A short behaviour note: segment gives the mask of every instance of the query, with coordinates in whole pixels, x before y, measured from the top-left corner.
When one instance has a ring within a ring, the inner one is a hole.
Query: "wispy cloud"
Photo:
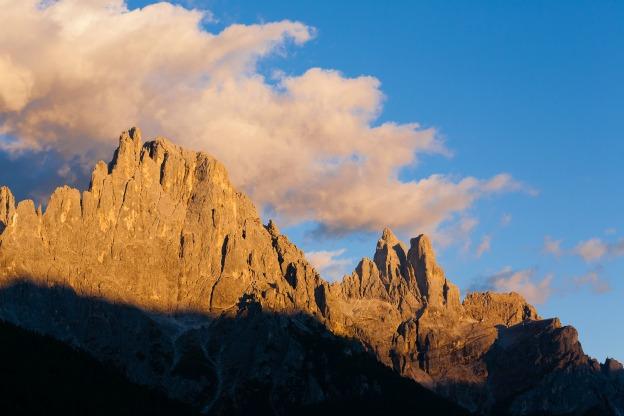
[[[591,271],[583,275],[572,279],[573,284],[576,289],[580,289],[584,287],[589,287],[594,293],[599,294],[610,292],[611,288],[609,284],[606,280],[602,279],[598,271]]]
[[[352,265],[352,259],[348,258],[338,258],[346,252],[345,248],[332,251],[313,251],[305,253],[307,259],[317,270],[322,276],[331,281],[335,281],[340,280],[343,276],[349,272],[349,269]]]
[[[481,242],[477,248],[476,253],[477,257],[481,257],[485,252],[489,252],[491,249],[491,237],[490,235],[486,235],[482,238]]]
[[[573,252],[580,256],[585,260],[589,262],[598,260],[608,253],[608,246],[601,239],[595,238],[579,243],[575,248]]]
[[[574,248],[573,252],[584,259],[587,262],[593,262],[601,259],[608,254],[618,256],[624,254],[624,240],[616,243],[608,243],[598,238],[593,238],[580,243]]]
[[[334,70],[311,68],[298,76],[276,72],[276,79],[267,80],[256,64],[260,59],[277,54],[285,57],[291,45],[302,45],[314,37],[314,29],[300,22],[286,21],[248,25],[230,25],[217,34],[202,29],[202,20],[215,18],[205,12],[161,2],[130,11],[122,0],[59,0],[40,7],[40,0],[0,0],[0,136],[15,138],[0,142],[5,151],[54,148],[65,155],[84,154],[89,151],[109,152],[117,133],[133,125],[139,125],[147,135],[163,134],[188,147],[210,152],[226,164],[235,184],[245,190],[260,207],[279,216],[283,224],[317,220],[327,231],[378,230],[387,225],[405,232],[435,232],[465,212],[484,196],[512,191],[533,194],[533,190],[503,173],[486,179],[433,175],[406,182],[399,179],[400,168],[414,166],[424,154],[449,154],[435,130],[412,123],[378,122],[384,99],[379,80],[370,76],[349,78]]]
[[[507,213],[502,216],[500,221],[500,225],[504,227],[510,224],[512,220],[512,215],[508,213]]]
[[[553,255],[558,257],[562,255],[575,255],[581,257],[585,262],[592,263],[598,262],[606,257],[615,257],[624,256],[624,239],[609,242],[597,237],[582,241],[577,244],[571,249],[567,249],[562,248],[562,240],[556,240],[549,236],[545,236],[543,246],[543,252],[549,254]]]
[[[609,253],[614,256],[618,257],[620,256],[624,256],[624,239],[622,239],[617,242],[613,243],[609,245]]]
[[[443,248],[455,244],[461,244],[463,252],[468,252],[472,244],[470,236],[479,223],[477,219],[471,216],[462,216],[459,218],[451,221],[432,235],[433,240],[436,245]]]
[[[545,236],[543,246],[543,252],[549,254],[553,255],[557,257],[561,256],[563,254],[563,250],[561,247],[562,240],[556,240],[549,236]]]

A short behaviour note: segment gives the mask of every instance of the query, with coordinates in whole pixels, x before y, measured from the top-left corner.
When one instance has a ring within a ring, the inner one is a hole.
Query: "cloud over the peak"
[[[522,295],[529,303],[536,304],[542,304],[549,298],[553,291],[552,285],[553,275],[549,274],[540,279],[536,278],[534,269],[513,270],[507,267],[487,278],[485,283],[477,288],[480,289],[493,290],[499,292],[516,292]]]
[[[201,27],[206,14],[164,2],[129,11],[122,0],[60,0],[53,2],[0,0],[0,147],[7,151],[52,148],[69,156],[110,148],[116,134],[132,125],[139,125],[147,135],[165,135],[185,146],[212,153],[226,164],[234,182],[251,195],[257,204],[290,223],[315,220],[328,230],[379,230],[385,225],[408,232],[434,232],[469,209],[479,197],[507,191],[529,190],[505,173],[486,179],[434,175],[405,183],[398,178],[401,168],[415,165],[423,153],[448,153],[434,130],[421,128],[417,123],[377,123],[384,99],[378,79],[367,76],[348,78],[334,70],[312,68],[300,75],[282,76],[268,81],[256,68],[257,60],[282,51],[288,43],[303,44],[313,37],[314,30],[302,23],[289,21],[250,25],[232,25],[215,34]]]

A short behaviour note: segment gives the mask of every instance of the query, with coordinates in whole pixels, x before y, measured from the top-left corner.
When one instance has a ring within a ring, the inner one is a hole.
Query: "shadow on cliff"
[[[620,416],[621,400],[624,396],[624,372],[621,367],[610,369],[607,364],[609,360],[602,366],[595,360],[585,355],[578,340],[578,335],[575,329],[569,326],[562,326],[558,318],[523,322],[510,327],[497,326],[498,335],[495,343],[484,356],[489,373],[487,387],[494,401],[489,413],[499,415],[525,414],[529,416],[545,416],[553,414],[587,416]],[[543,412],[540,407],[551,409],[551,413]]]
[[[186,414],[190,413],[276,415],[339,414],[375,415],[392,413],[461,415],[467,412],[410,380],[402,377],[379,362],[356,341],[336,336],[311,316],[300,314],[280,314],[263,311],[261,305],[252,297],[243,298],[234,312],[216,317],[193,313],[169,314],[146,312],[134,306],[79,296],[66,286],[43,287],[24,280],[0,288],[0,320],[9,323],[0,325],[0,368],[2,375],[0,402],[5,412],[27,414],[59,411],[66,414]]]
[[[89,355],[47,336],[34,333],[4,322],[0,322],[0,408],[3,414],[17,415],[50,414],[81,415],[134,415],[139,414],[162,415],[191,415],[195,413],[191,407],[182,403],[169,399],[159,391],[132,383],[119,372],[99,362]]]

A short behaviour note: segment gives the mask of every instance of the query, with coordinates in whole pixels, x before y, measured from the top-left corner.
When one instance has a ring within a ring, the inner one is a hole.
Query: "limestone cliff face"
[[[306,366],[304,338],[319,333],[320,326],[333,335],[354,339],[381,363],[476,412],[502,414],[524,414],[524,410],[569,412],[603,406],[624,409],[620,393],[624,386],[616,363],[599,364],[585,356],[572,328],[541,321],[535,309],[516,294],[474,293],[461,303],[459,289],[449,281],[436,261],[430,240],[424,235],[411,239],[409,249],[388,229],[383,230],[372,260],[364,258],[343,281],[330,284],[321,278],[302,253],[272,222],[263,226],[252,202],[230,184],[225,167],[206,153],[187,151],[162,138],[142,144],[138,128],[123,133],[111,164],[97,163],[88,190],[82,192],[66,187],[56,189],[43,212],[30,201],[16,203],[9,189],[0,187],[0,285],[6,289],[0,296],[0,317],[82,347],[103,360],[114,361],[136,381],[164,388],[170,395],[209,411],[245,399],[233,386],[264,384],[270,375],[270,394],[289,396],[292,403],[313,403],[337,397],[347,391],[323,381],[332,379],[322,359],[318,364],[325,372]],[[61,287],[78,296],[138,308],[123,312],[72,301],[64,291],[52,301],[14,286],[24,280],[45,288]],[[543,401],[544,391],[566,385],[570,379],[583,380],[585,388],[606,387],[609,394],[588,393],[556,402]],[[258,321],[256,309],[280,315],[269,320]],[[361,393],[373,382],[349,386]],[[513,353],[515,362],[505,359]],[[521,373],[530,366],[530,374]]]
[[[517,293],[499,293],[487,292],[483,293],[475,292],[467,295],[463,303],[464,310],[468,316],[480,322],[488,322],[494,325],[501,323],[506,326],[512,326],[527,320],[537,320],[541,319],[533,306],[529,304]]]
[[[13,217],[15,209],[15,200],[10,190],[6,187],[0,187],[0,233],[4,231],[9,222]]]
[[[253,205],[246,196],[236,191],[229,182],[225,168],[210,155],[183,150],[163,138],[141,145],[139,131],[134,129],[123,134],[113,160],[109,165],[99,161],[93,172],[90,188],[83,193],[67,187],[58,188],[52,195],[44,213],[37,211],[31,201],[22,201],[15,209],[13,198],[6,188],[0,195],[0,221],[8,224],[1,237],[0,274],[5,280],[14,277],[27,277],[50,284],[59,283],[68,285],[82,295],[95,296],[163,312],[190,311],[216,313],[234,307],[243,293],[263,293],[261,298],[277,310],[299,307],[314,310],[315,306],[296,293],[306,282],[287,282],[274,248],[273,237],[262,224]]]
[[[426,307],[439,307],[453,310],[459,308],[460,304],[458,288],[446,279],[442,268],[437,265],[431,244],[427,236],[423,235],[411,240],[411,245],[409,251],[397,238],[390,229],[386,228],[377,244],[373,260],[363,259],[352,275],[346,277],[341,284],[343,294],[346,299],[377,299],[385,301],[394,305],[404,318],[413,316],[420,310]]]

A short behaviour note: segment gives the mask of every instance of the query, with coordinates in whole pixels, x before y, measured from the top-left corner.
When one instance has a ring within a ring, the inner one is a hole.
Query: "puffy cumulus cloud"
[[[553,255],[558,257],[562,255],[563,251],[561,247],[562,240],[556,240],[549,236],[544,236],[543,252],[545,253]]]
[[[352,265],[352,260],[347,258],[337,258],[345,253],[346,249],[340,249],[333,251],[313,251],[305,253],[307,259],[318,271],[322,275],[331,281],[336,281],[341,279],[344,275],[348,273],[349,269]]]
[[[516,292],[522,295],[529,303],[538,304],[543,304],[553,292],[551,285],[553,278],[551,274],[547,275],[540,280],[535,278],[535,270],[529,269],[515,271],[510,268],[504,268],[504,269],[488,278],[485,288],[494,290],[500,292]]]
[[[215,35],[199,29],[204,13],[162,2],[129,12],[122,0],[61,0],[50,2],[0,0],[0,66],[2,83],[11,83],[12,88],[2,88],[0,110],[3,134],[16,136],[19,140],[13,144],[13,148],[42,148],[53,146],[67,152],[81,152],[98,144],[111,142],[111,136],[134,123],[144,124],[156,132],[159,118],[173,116],[201,103],[202,96],[223,83],[236,82],[236,78],[253,78],[255,61],[273,51],[289,39],[299,44],[311,38],[311,29],[300,23],[286,21],[261,25],[234,25]],[[204,118],[208,118],[213,108],[202,108]]]
[[[33,78],[30,72],[25,69],[15,65],[10,56],[0,56],[0,73],[2,76],[0,79],[0,110],[7,111],[19,111],[26,105],[30,97],[33,84]]]
[[[201,26],[208,14],[163,2],[130,11],[122,0],[60,0],[52,2],[0,0],[0,138],[0,146],[6,151],[53,148],[69,157],[90,152],[109,151],[116,133],[136,124],[148,135],[162,134],[187,147],[208,151],[226,164],[234,182],[251,196],[258,205],[287,224],[315,220],[328,231],[379,230],[385,225],[407,232],[437,232],[441,226],[461,228],[462,213],[486,195],[508,191],[529,190],[504,173],[488,179],[435,175],[407,182],[399,180],[400,169],[415,165],[423,153],[447,153],[436,132],[413,123],[377,123],[384,99],[378,79],[366,76],[348,78],[335,71],[313,68],[298,76],[279,75],[276,80],[268,80],[255,68],[258,60],[271,54],[282,54],[288,44],[302,44],[312,38],[315,30],[299,22],[285,21],[251,25],[231,25],[219,33],[210,33]]]
[[[477,257],[481,257],[485,252],[489,252],[491,249],[491,237],[490,235],[486,235],[482,238],[481,242],[477,248],[476,253]]]

